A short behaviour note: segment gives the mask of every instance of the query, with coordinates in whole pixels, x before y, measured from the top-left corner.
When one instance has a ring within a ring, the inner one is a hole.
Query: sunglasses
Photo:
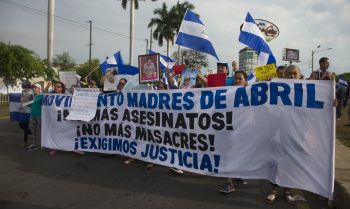
[[[118,83],[118,85],[120,85],[124,86],[126,84],[124,83]]]
[[[62,86],[55,86],[55,88],[62,88]]]

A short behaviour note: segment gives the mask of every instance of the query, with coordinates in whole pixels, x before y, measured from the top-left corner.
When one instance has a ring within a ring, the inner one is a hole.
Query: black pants
[[[25,123],[19,123],[20,128],[23,129],[24,133],[24,142],[27,142],[28,140],[28,134],[31,134],[31,131],[29,129],[29,122]]]

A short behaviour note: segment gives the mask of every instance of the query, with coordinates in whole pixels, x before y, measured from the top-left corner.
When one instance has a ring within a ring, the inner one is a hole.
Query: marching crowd
[[[26,147],[27,151],[37,150],[40,144],[41,111],[42,93],[64,94],[68,93],[65,84],[59,81],[55,81],[51,87],[51,82],[43,89],[41,85],[37,83],[32,85],[27,81],[22,84],[23,91],[33,91],[34,97],[33,103],[31,105],[30,120],[19,124],[24,132],[24,140],[21,145]],[[350,120],[350,104],[347,103],[350,98],[350,86],[345,87],[341,86],[337,77],[328,70],[330,64],[328,58],[324,57],[319,60],[319,69],[313,71],[307,80],[336,80],[337,84],[335,89],[337,102],[336,103],[336,113],[337,119],[341,119],[341,108],[348,106],[347,114],[348,114]],[[229,76],[229,69],[227,63],[218,65],[217,74],[226,74],[226,86],[248,86],[248,80],[246,72],[242,71],[237,68],[237,63],[233,61],[232,66],[233,76]],[[281,79],[303,79],[303,77],[298,66],[294,65],[290,65],[288,66],[279,66],[277,69],[277,77]],[[169,90],[178,88],[175,84],[174,76],[172,74],[168,68],[165,72],[168,78],[167,82],[160,81],[155,84],[155,89],[160,90]],[[236,184],[247,184],[247,181],[243,179],[227,178],[224,187],[218,191],[224,194],[228,194],[236,191]],[[275,184],[271,183],[271,191],[266,197],[266,202],[271,204],[275,202],[278,196],[279,186]],[[193,88],[201,88],[208,87],[208,81],[206,77],[198,73],[195,85],[191,86]],[[289,188],[283,188],[283,193],[286,201],[291,204],[295,204],[296,202]],[[121,78],[118,83],[117,87],[117,91],[122,91],[127,82],[127,78]],[[88,84],[88,88],[99,88],[96,81],[90,80]],[[175,168],[170,168],[170,170],[179,174],[183,174],[182,170]],[[135,159],[129,158],[124,161],[125,164],[131,164]],[[50,155],[54,155],[58,152],[52,148],[49,152]],[[151,169],[155,164],[147,164],[146,168]],[[184,83],[177,86],[184,85],[188,85],[188,83]],[[107,157],[111,157],[113,155],[104,155]],[[77,152],[80,154],[85,154],[82,152]],[[111,92],[102,92],[106,94]],[[29,143],[29,135],[31,140]]]

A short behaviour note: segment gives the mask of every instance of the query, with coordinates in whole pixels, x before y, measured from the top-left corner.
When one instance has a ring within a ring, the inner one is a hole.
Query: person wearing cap
[[[31,110],[30,121],[29,126],[32,133],[32,144],[29,145],[27,149],[27,151],[37,150],[38,149],[37,144],[37,138],[38,138],[40,134],[41,122],[41,114],[42,100],[41,85],[38,83],[37,83],[33,85],[34,95],[34,101],[31,106]]]
[[[217,65],[217,74],[221,74],[223,73],[227,75],[226,80],[226,86],[233,86],[234,81],[233,77],[228,77],[229,73],[229,68],[227,63],[225,62],[218,62]]]

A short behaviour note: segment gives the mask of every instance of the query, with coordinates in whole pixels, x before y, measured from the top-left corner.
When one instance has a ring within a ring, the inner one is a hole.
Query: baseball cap
[[[32,86],[38,88],[41,90],[41,85],[38,83],[36,83]]]

